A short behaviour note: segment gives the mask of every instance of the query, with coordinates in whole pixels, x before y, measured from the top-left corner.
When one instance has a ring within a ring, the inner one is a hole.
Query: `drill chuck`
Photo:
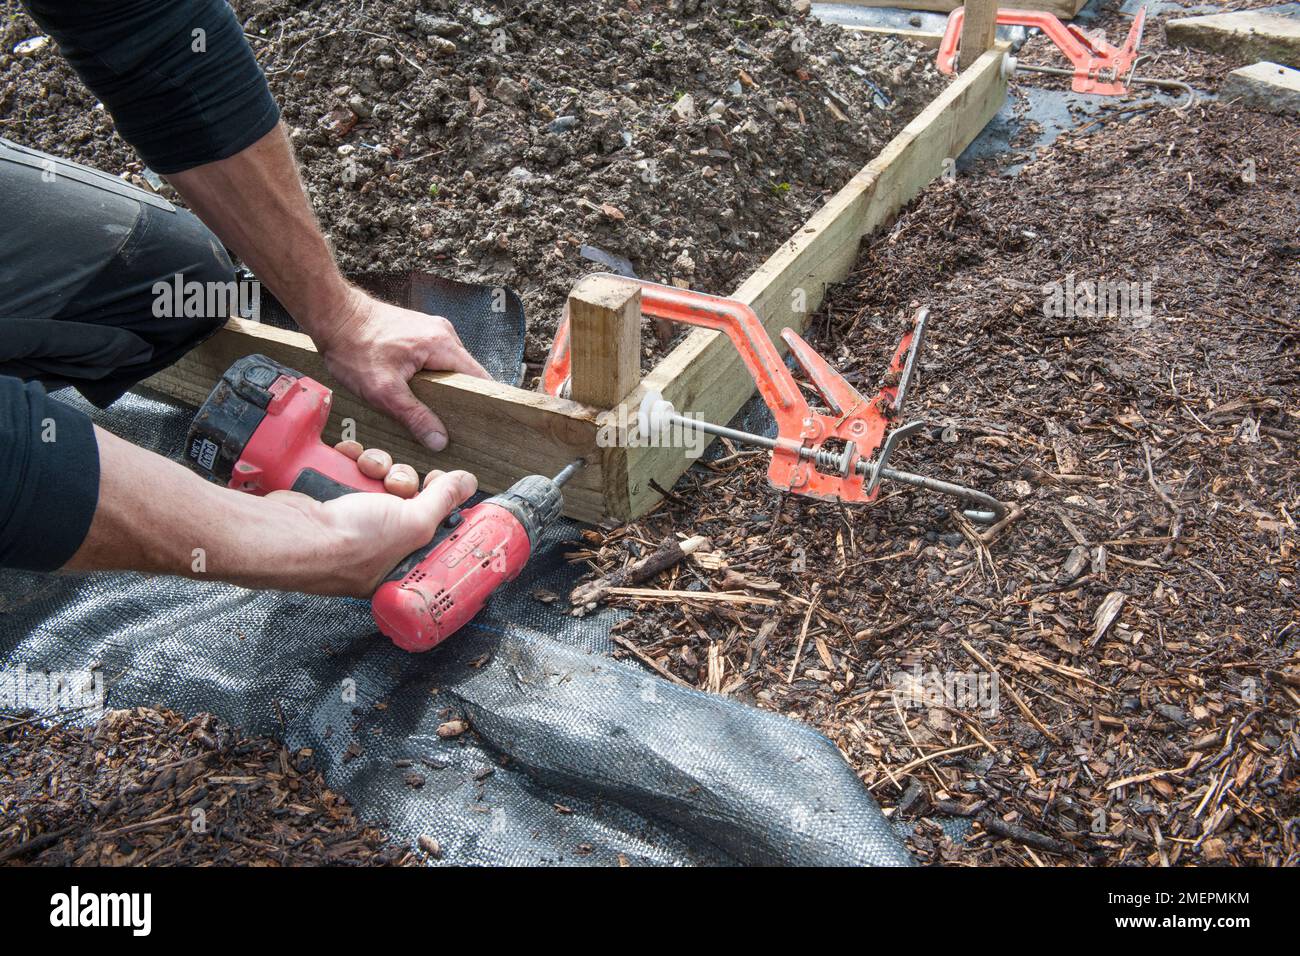
[[[540,535],[559,515],[563,506],[563,498],[560,488],[553,479],[539,475],[530,475],[519,480],[506,491],[487,500],[513,514],[526,532],[531,546],[536,547]]]

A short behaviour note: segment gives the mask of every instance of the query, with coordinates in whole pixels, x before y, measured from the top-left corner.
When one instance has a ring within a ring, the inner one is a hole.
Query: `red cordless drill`
[[[323,501],[356,492],[384,492],[383,482],[363,476],[355,461],[320,440],[332,402],[329,388],[264,356],[252,355],[239,360],[225,373],[195,417],[187,442],[187,463],[200,474],[236,489],[259,495],[286,488]],[[581,459],[566,466],[554,479],[538,475],[524,477],[506,491],[447,517],[429,544],[409,556],[391,572],[372,598],[372,613],[381,632],[407,651],[427,651],[457,631],[477,613],[500,585],[519,576],[541,534],[560,512],[563,502],[560,487],[585,464]]]

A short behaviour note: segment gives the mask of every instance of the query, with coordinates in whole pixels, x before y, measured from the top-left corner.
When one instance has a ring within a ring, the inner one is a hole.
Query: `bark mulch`
[[[617,632],[624,651],[683,684],[737,697],[807,722],[833,739],[927,863],[1032,865],[1297,864],[1297,709],[1300,704],[1300,603],[1296,598],[1297,514],[1300,510],[1300,321],[1299,317],[1300,123],[1213,102],[1189,110],[1120,111],[1042,149],[1016,179],[989,168],[932,185],[890,230],[865,246],[852,279],[832,291],[811,332],[815,346],[870,394],[914,308],[931,306],[931,336],[906,418],[925,418],[930,429],[901,450],[893,465],[977,485],[1013,504],[1015,519],[991,531],[969,524],[938,497],[887,483],[876,506],[854,510],[777,494],[765,485],[766,455],[740,448],[685,475],[666,502],[633,526],[589,533],[583,557],[604,575],[643,557],[670,536],[707,536],[709,544],[613,602],[636,611]],[[1121,282],[1129,298],[1112,295],[1089,307],[1086,283]],[[657,601],[649,589],[693,593]]]
[[[69,865],[410,865],[421,862],[415,853],[389,842],[381,830],[360,824],[344,799],[326,788],[308,750],[293,752],[267,738],[242,738],[211,714],[187,719],[169,711],[141,708],[111,711],[91,726],[18,719],[0,725],[0,864]]]

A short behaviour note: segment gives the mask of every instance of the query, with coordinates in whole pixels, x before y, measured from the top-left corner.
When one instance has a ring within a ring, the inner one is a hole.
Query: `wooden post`
[[[599,452],[601,484],[606,514],[626,521],[632,518],[628,489],[628,452],[626,424],[636,420],[636,410],[611,411],[636,390],[641,378],[641,288],[636,282],[614,276],[594,275],[580,280],[571,292],[566,303],[570,326],[570,399],[599,410],[597,440]]]
[[[641,315],[641,293],[639,284],[629,280],[610,276],[587,276],[576,285],[568,298],[571,362],[571,397],[574,401],[603,410],[612,408],[633,391],[640,381]]]
[[[959,49],[959,70],[965,70],[970,66],[986,51],[992,47],[996,36],[998,0],[965,0],[964,9],[964,20]]]

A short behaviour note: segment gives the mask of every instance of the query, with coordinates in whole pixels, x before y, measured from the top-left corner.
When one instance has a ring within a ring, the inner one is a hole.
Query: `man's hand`
[[[360,493],[347,495],[323,503],[289,490],[266,495],[266,502],[283,505],[300,513],[307,521],[303,539],[306,547],[325,556],[308,581],[293,580],[290,589],[314,593],[369,598],[388,574],[412,552],[428,544],[447,515],[472,495],[478,486],[473,476],[462,471],[446,473],[434,470],[425,479],[423,490],[407,500],[390,495]]]
[[[409,386],[410,379],[420,370],[460,372],[483,378],[491,377],[466,350],[447,319],[404,309],[378,301],[353,288],[345,314],[339,316],[333,324],[314,335],[330,373],[355,394],[403,424],[421,443],[437,453],[448,445],[447,429],[437,415],[415,397]]]
[[[348,440],[336,443],[334,448],[348,457],[357,462],[359,470],[367,477],[377,480],[382,480],[386,491],[402,498],[412,498],[419,489],[419,480],[415,471],[410,465],[399,463],[395,465],[390,454],[382,449],[364,449],[360,442]]]

